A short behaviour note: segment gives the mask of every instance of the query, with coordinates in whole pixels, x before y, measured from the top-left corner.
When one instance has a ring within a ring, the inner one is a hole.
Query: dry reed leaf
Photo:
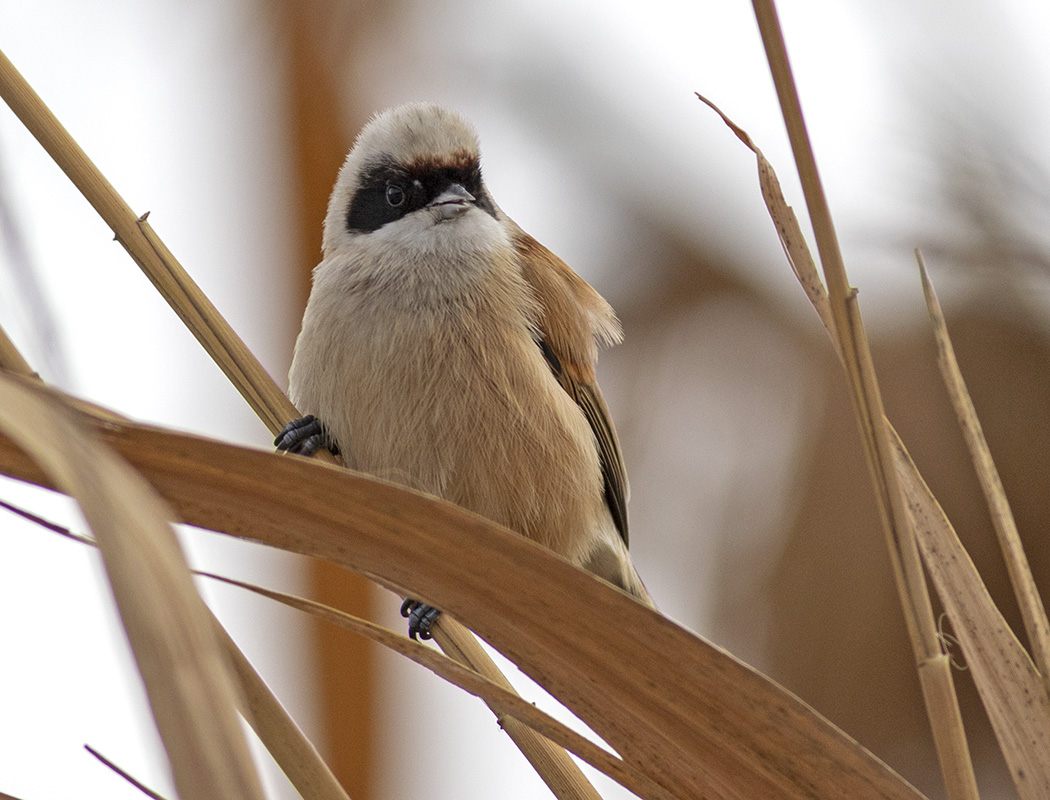
[[[146,476],[186,522],[327,560],[375,577],[389,587],[438,606],[476,631],[573,711],[634,768],[677,798],[783,798],[850,797],[919,798],[919,794],[885,765],[787,691],[724,652],[529,541],[450,504],[338,468],[132,424],[98,420],[96,430]],[[0,440],[0,472],[49,486],[51,481],[8,441]]]
[[[218,620],[212,616],[213,625],[220,643],[224,648],[238,682],[239,693],[242,700],[241,712],[283,772],[302,797],[311,800],[350,800],[348,795],[318,751],[292,718]]]
[[[956,626],[969,664],[972,655],[982,666],[972,671],[1019,791],[1024,799],[1050,795],[1050,774],[1048,770],[1050,731],[1046,685],[1004,622],[954,532],[882,411],[856,302],[849,289],[834,230],[807,135],[773,0],[752,0],[813,220],[836,321],[835,334],[855,395],[859,387],[870,401],[856,405],[884,515],[892,509],[889,528],[905,535],[891,536],[891,552],[899,575],[906,618],[919,656],[925,651],[928,657],[919,660],[920,674],[950,797],[977,797],[977,791],[966,749],[954,696],[954,688],[946,681],[931,693],[928,685],[936,673],[924,668],[939,661],[944,675],[943,655],[930,647],[931,621],[926,612],[912,613],[928,603],[920,567],[909,556],[914,541]],[[941,706],[954,719],[939,719],[932,701],[950,699]],[[838,299],[844,299],[848,326],[840,324],[843,319]],[[901,518],[902,500],[907,504],[907,520]]]
[[[804,237],[796,215],[784,197],[778,178],[772,166],[745,130],[736,125],[718,106],[697,91],[696,96],[716,113],[745,146],[756,155],[759,179],[762,195],[791,268],[837,348],[838,343],[834,335],[834,325],[827,293]]]
[[[1032,657],[1046,683],[1050,680],[1050,623],[1036,585],[1003,487],[981,425],[958,364],[941,307],[920,251],[916,251],[922,284],[937,346],[939,366],[987,503],[1032,650]]]
[[[483,700],[497,713],[497,720],[501,726],[506,723],[505,715],[515,718],[635,793],[669,798],[660,787],[604,750],[514,693],[506,690],[485,678],[472,669],[432,648],[371,622],[318,602],[207,572],[196,572],[196,574],[242,588],[286,605],[369,639],[419,664],[450,683]]]
[[[901,537],[899,493],[892,490],[887,479],[879,454],[887,451],[885,436],[871,420],[871,395],[880,409],[875,379],[854,292],[845,297],[846,323],[842,328],[845,335],[840,338],[832,316],[830,302],[794,212],[784,199],[774,170],[749,135],[713,103],[698,93],[697,97],[715,111],[723,121],[757,157],[762,194],[792,269],[818,314],[844,367],[847,359],[842,348],[847,347],[855,378],[846,369],[851,385],[856,381],[855,406],[868,460],[880,501],[879,507],[906,622],[911,636],[924,699],[949,796],[953,800],[977,800],[977,787],[950,671],[940,662],[941,648],[916,548],[909,535]]]
[[[155,720],[169,757],[176,786],[182,800],[210,800],[215,797],[252,799],[264,797],[235,710],[236,697],[225,657],[214,638],[206,609],[195,588],[168,521],[168,509],[148,484],[61,405],[39,389],[6,375],[0,375],[0,429],[63,491],[76,498],[97,540],[116,602],[148,694]]]
[[[287,712],[218,620],[212,616],[213,624],[220,642],[225,648],[235,674],[239,680],[239,695],[243,700],[242,713],[276,762],[302,797],[312,800],[349,800],[348,796],[316,749]],[[97,548],[97,542],[21,508],[0,500],[1,507],[37,525],[73,541]],[[99,759],[105,761],[99,754],[88,748]],[[193,571],[195,575],[207,574]]]
[[[95,749],[88,745],[85,745],[85,750],[110,770],[122,778],[152,800],[166,800],[166,798],[148,787]]]
[[[1050,796],[1050,701],[1042,677],[996,607],[966,551],[943,511],[926,485],[902,443],[896,439],[896,457],[909,510],[915,521],[915,531],[925,562],[949,617],[1022,800],[1043,800]]]

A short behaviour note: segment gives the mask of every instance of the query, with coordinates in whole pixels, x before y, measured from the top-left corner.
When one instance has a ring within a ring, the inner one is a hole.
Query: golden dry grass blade
[[[187,522],[321,558],[373,576],[395,589],[447,610],[503,652],[582,719],[629,764],[678,798],[809,798],[816,797],[919,798],[919,794],[881,762],[785,690],[727,654],[531,542],[452,505],[343,470],[294,457],[282,457],[189,436],[106,420],[97,427],[106,440],[141,470]],[[47,485],[48,479],[16,448],[0,438],[0,472]]]
[[[834,335],[835,328],[826,291],[794,211],[786,201],[774,169],[746,131],[737,125],[716,105],[709,99],[697,92],[696,96],[716,113],[733,132],[756,156],[760,186],[764,200],[791,268],[837,348],[838,342]]]
[[[376,624],[318,602],[207,572],[196,572],[201,575],[253,592],[324,620],[332,624],[367,638],[419,664],[450,683],[483,700],[497,713],[497,720],[502,727],[510,717],[516,719],[635,793],[670,798],[662,789],[618,759],[514,693],[502,688],[463,664],[431,648]]]
[[[180,798],[206,800],[217,797],[257,800],[264,797],[235,710],[236,696],[226,660],[211,631],[208,611],[195,588],[168,521],[169,511],[150,486],[55,399],[17,379],[0,374],[0,426],[58,487],[76,498],[97,539],[116,602],[148,694],[154,717],[169,757]]]
[[[314,746],[306,737],[253,667],[222,625],[213,617],[213,623],[220,642],[225,648],[235,674],[239,681],[240,696],[244,701],[242,713],[301,796],[310,800],[349,800],[348,796]],[[21,508],[0,500],[1,507],[65,538],[96,548],[98,544],[92,539],[81,535]]]
[[[849,284],[833,221],[812,150],[779,21],[773,0],[753,0],[754,10],[773,77],[811,219],[827,286],[836,348],[844,367],[872,480],[900,599],[923,689],[923,695],[949,797],[955,800],[977,800],[977,788],[953,685],[948,672],[924,667],[942,655],[922,566],[893,459],[892,439],[895,435],[884,414],[881,397],[854,290]]]
[[[938,363],[986,500],[1028,636],[1034,662],[1045,681],[1050,682],[1050,626],[1042,600],[1039,594],[998,472],[954,353],[943,312],[920,252],[916,251],[923,288],[938,350]]]
[[[318,751],[295,722],[222,625],[213,617],[213,622],[218,640],[224,648],[238,682],[243,704],[241,710],[243,715],[301,797],[311,800],[351,800]]]
[[[0,51],[0,95],[110,227],[123,246],[257,413],[274,433],[296,416],[294,409],[247,348],[142,218],[136,215],[45,105],[4,54]]]
[[[902,443],[896,438],[895,453],[910,514],[914,517],[917,538],[933,581],[948,614],[1022,800],[1041,800],[1050,796],[1050,699],[1041,676],[994,604],[977,571],[940,506],[924,482]]]
[[[0,95],[115,232],[117,238],[271,431],[280,430],[286,422],[300,415],[152,229],[144,217],[137,217],[4,55],[0,51]],[[559,800],[601,800],[572,759],[529,729],[520,729],[513,720],[506,730]],[[435,642],[464,656],[479,659],[470,665],[494,679],[499,670],[482,649],[473,645],[469,631],[447,619],[436,626]],[[319,450],[314,457],[329,463],[335,462],[328,450]]]
[[[105,766],[129,783],[152,800],[167,800],[163,796],[149,788],[89,745],[85,745],[85,750]]]
[[[525,723],[512,716],[508,716],[501,719],[501,728],[518,747],[533,767],[543,778],[558,799],[602,800],[597,791],[578,768],[567,770],[562,758],[567,758],[565,751]],[[469,630],[447,614],[443,614],[431,630],[434,640],[449,657],[469,665],[489,682],[508,692],[515,692],[514,687],[489,656]],[[489,706],[498,719],[501,715],[499,707]],[[640,793],[641,797],[650,797],[645,793]]]
[[[879,506],[895,576],[912,642],[924,698],[949,797],[955,800],[976,800],[977,787],[950,670],[945,667],[917,551],[909,533],[902,537],[898,521],[902,519],[899,490],[888,485],[887,477],[897,482],[892,469],[887,473],[878,454],[888,452],[884,434],[869,420],[873,405],[880,419],[884,419],[866,341],[857,310],[855,293],[850,292],[845,299],[845,336],[840,339],[831,312],[829,300],[796,217],[784,199],[774,170],[749,135],[709,100],[697,94],[757,157],[763,196],[792,269],[818,314],[848,374],[847,357],[842,348],[848,346],[853,348],[849,355],[856,378],[859,398],[855,404],[868,459],[880,501]]]

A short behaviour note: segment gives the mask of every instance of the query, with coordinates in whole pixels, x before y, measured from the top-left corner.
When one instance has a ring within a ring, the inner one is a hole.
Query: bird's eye
[[[392,184],[387,186],[386,191],[386,202],[392,207],[399,207],[405,202],[405,192],[401,187]]]

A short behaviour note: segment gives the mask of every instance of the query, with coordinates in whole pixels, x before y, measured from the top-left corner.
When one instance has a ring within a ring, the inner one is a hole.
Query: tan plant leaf
[[[1045,682],[1050,682],[1050,624],[1023,547],[1019,533],[989,447],[957,361],[941,306],[920,251],[916,250],[922,284],[938,350],[938,364],[985,497],[1030,643],[1033,659]]]
[[[96,423],[105,440],[133,463],[189,523],[325,559],[373,577],[389,587],[438,606],[476,631],[558,698],[636,769],[679,798],[828,797],[918,798],[919,794],[876,758],[788,692],[733,657],[529,541],[450,504],[335,467],[107,419]],[[0,439],[0,469],[7,474],[47,485],[50,481],[12,444]]]
[[[179,796],[185,800],[210,800],[215,797],[261,799],[263,795],[236,713],[236,696],[226,660],[213,634],[209,614],[195,587],[168,520],[171,513],[154,491],[123,459],[99,441],[96,435],[54,397],[18,379],[0,374],[0,429],[17,444],[18,452],[48,475],[48,483],[76,498],[96,538],[122,620],[144,682],[157,726],[167,751]]]
[[[903,488],[923,558],[958,639],[1020,796],[1024,800],[1040,800],[1050,796],[1050,699],[1041,675],[995,605],[959,538],[898,438],[896,442],[896,457]]]
[[[515,693],[506,690],[485,678],[472,669],[430,647],[371,622],[318,602],[207,572],[197,572],[196,574],[248,590],[368,638],[430,670],[438,676],[469,693],[483,699],[499,715],[498,720],[502,727],[506,716],[514,717],[636,794],[666,797],[671,796],[640,773],[541,710]]]
[[[349,800],[346,793],[328,766],[220,623],[212,616],[214,628],[230,659],[231,665],[239,680],[240,696],[243,700],[242,713],[300,795],[311,800]],[[1,507],[63,537],[91,547],[98,547],[95,540],[75,533],[63,526],[38,516],[24,509],[0,500]],[[86,747],[95,757],[111,766],[115,771],[122,772],[91,748]],[[246,584],[232,582],[247,588],[259,589]],[[194,570],[195,575],[208,575]]]

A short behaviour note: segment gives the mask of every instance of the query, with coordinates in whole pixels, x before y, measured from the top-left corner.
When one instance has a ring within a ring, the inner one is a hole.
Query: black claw
[[[288,423],[274,439],[274,444],[277,449],[306,456],[310,456],[323,447],[328,447],[335,455],[339,451],[329,437],[325,426],[313,415],[306,415]]]
[[[415,639],[428,640],[432,638],[432,628],[441,613],[438,609],[411,599],[406,599],[401,606],[401,615],[409,619],[409,637]]]

